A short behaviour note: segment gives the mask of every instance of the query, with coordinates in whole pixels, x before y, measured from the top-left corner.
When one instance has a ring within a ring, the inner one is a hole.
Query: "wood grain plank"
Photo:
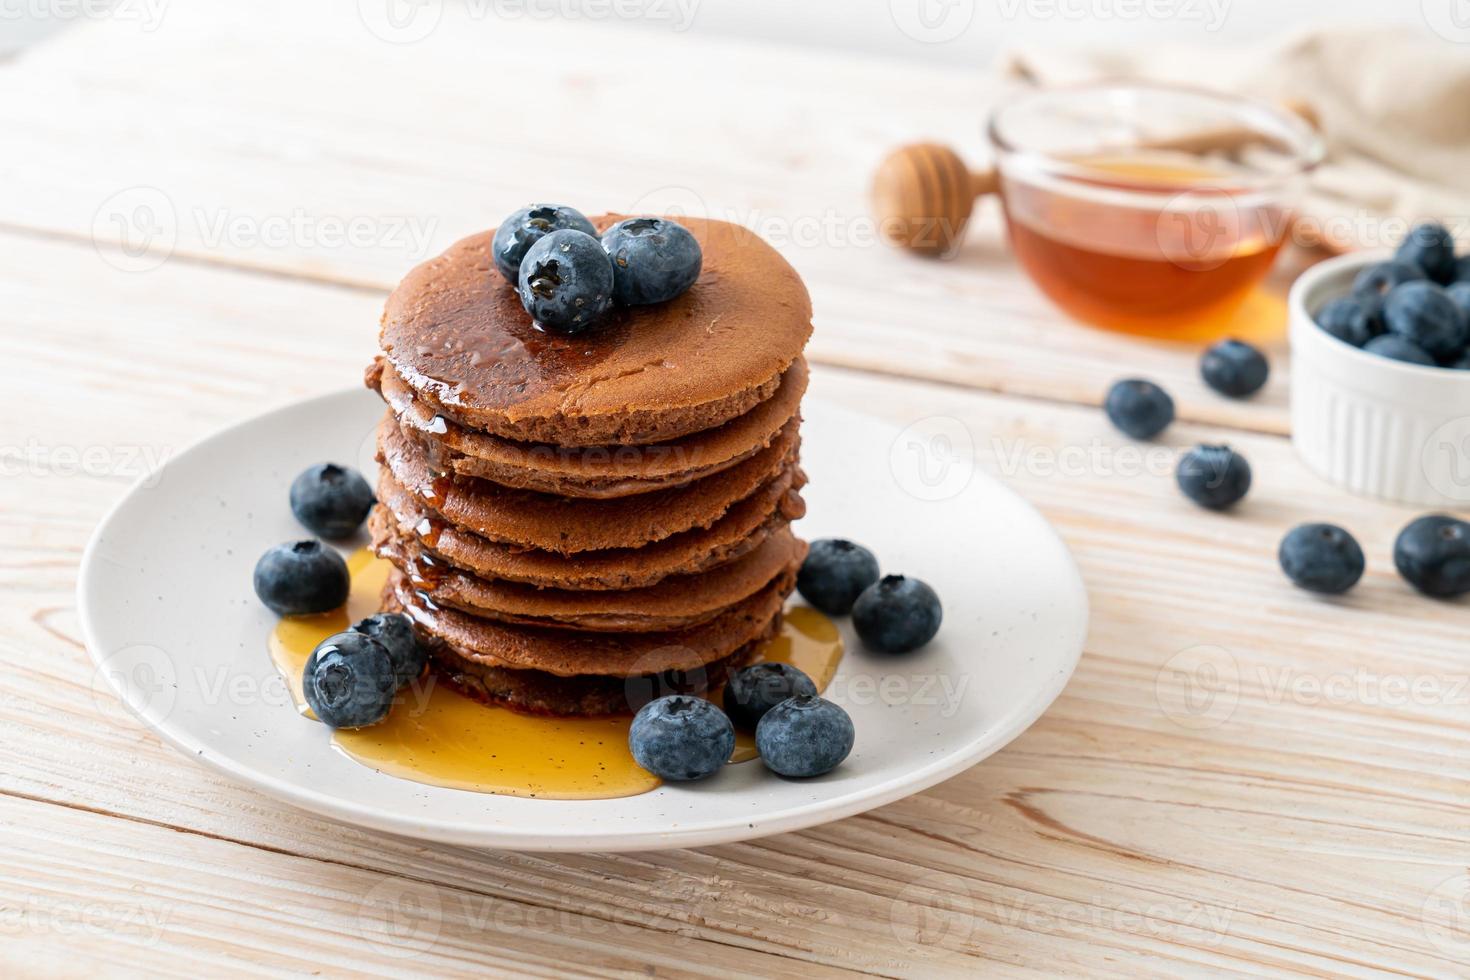
[[[122,241],[179,260],[220,262],[385,291],[413,264],[531,200],[560,196],[588,210],[685,210],[736,221],[767,235],[803,273],[814,295],[818,329],[810,355],[822,362],[1057,400],[1097,403],[1108,383],[1124,372],[1153,377],[1175,392],[1182,418],[1261,431],[1285,432],[1286,351],[1272,340],[1277,378],[1259,398],[1240,403],[1213,396],[1197,380],[1197,346],[1122,338],[1072,323],[1040,297],[1008,256],[994,202],[981,207],[964,249],[948,262],[917,259],[880,246],[866,198],[869,175],[887,150],[917,136],[948,140],[978,163],[987,155],[980,128],[986,109],[1004,94],[981,73],[645,30],[636,35],[587,26],[485,18],[451,8],[439,30],[414,45],[385,44],[364,28],[349,5],[254,5],[249,13],[174,3],[156,31],[130,31],[116,23],[92,24],[0,71],[9,87],[47,92],[47,98],[0,100],[0,119],[11,145],[0,189],[0,226],[104,243],[104,254],[127,266],[148,265],[105,246]],[[1267,301],[1243,330],[1279,336],[1281,312]],[[536,78],[535,98],[505,98],[497,78]],[[259,24],[289,17],[294,29],[264,41]],[[106,146],[107,166],[96,166],[96,146]],[[654,98],[658,111],[637,111]]]
[[[1452,894],[1470,848],[1462,810],[1470,727],[1465,722],[1464,605],[1417,598],[1395,579],[1386,554],[1407,510],[1338,495],[1304,471],[1281,438],[1238,433],[1232,437],[1255,465],[1259,483],[1237,514],[1205,515],[1177,497],[1167,467],[1179,447],[1217,433],[1179,424],[1153,452],[1119,440],[1094,410],[828,369],[815,372],[814,393],[906,424],[937,416],[955,419],[975,444],[975,466],[1001,477],[1044,510],[1079,557],[1095,608],[1086,657],[1061,700],[1031,731],[990,761],[922,795],[834,825],[742,845],[638,855],[518,855],[421,844],[324,822],[227,783],[162,745],[96,689],[73,611],[74,564],[92,524],[123,489],[129,450],[160,456],[271,403],[352,383],[372,348],[378,298],[364,292],[174,262],[142,275],[119,272],[88,248],[0,233],[0,339],[25,359],[0,410],[8,478],[0,481],[0,639],[0,803],[13,808],[16,841],[95,840],[98,857],[75,856],[57,867],[15,855],[0,884],[64,908],[93,884],[74,869],[96,865],[108,895],[136,882],[166,881],[181,924],[167,946],[217,966],[257,956],[281,971],[311,960],[319,943],[342,967],[392,972],[399,961],[357,949],[348,889],[400,881],[409,892],[471,897],[514,916],[572,922],[512,945],[513,970],[600,966],[582,939],[599,930],[613,969],[691,962],[710,970],[844,969],[907,976],[1044,973],[1439,975],[1455,971],[1464,940],[1435,898]],[[1313,517],[1351,526],[1367,549],[1371,572],[1351,598],[1325,601],[1290,589],[1274,565],[1274,544],[1289,525]],[[443,919],[435,969],[495,968],[499,954],[473,918]],[[76,967],[84,956],[162,965],[163,958],[109,933],[64,959],[32,936],[16,947],[18,960]],[[272,942],[215,928],[237,904]],[[317,928],[296,928],[280,911],[322,900]],[[107,451],[98,467],[68,464],[58,448],[84,459],[94,446]],[[410,938],[426,927],[422,903],[399,921]],[[1405,698],[1390,680],[1420,689]]]

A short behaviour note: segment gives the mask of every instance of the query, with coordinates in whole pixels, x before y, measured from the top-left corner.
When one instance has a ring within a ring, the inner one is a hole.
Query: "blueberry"
[[[263,554],[255,566],[253,578],[255,592],[264,604],[280,616],[305,615],[326,612],[342,606],[347,600],[350,584],[349,573],[345,562],[337,552],[314,539],[277,545]]]
[[[1206,350],[1200,364],[1201,375],[1206,383],[1217,392],[1233,398],[1241,398],[1256,393],[1265,383],[1269,373],[1269,365],[1263,354],[1253,345],[1234,339],[1225,339]]]
[[[492,245],[493,256],[497,269],[504,278],[513,285],[519,285],[519,271],[526,252],[543,237],[553,231],[564,229],[573,229],[595,236],[596,229],[583,214],[571,207],[549,204],[535,204],[522,209],[507,217],[496,230]]]
[[[298,475],[291,485],[289,493],[290,506],[297,519],[313,533],[329,539],[341,539],[349,537],[361,526],[374,502],[373,490],[357,470],[331,463],[313,465]]]
[[[854,726],[847,712],[834,703],[813,695],[798,695],[776,705],[762,718],[756,729],[756,746],[763,762],[772,771],[787,777],[815,777],[831,771],[849,755],[854,741]]]
[[[536,322],[546,329],[566,334],[579,334],[592,326],[612,307],[613,267],[596,238],[581,231],[568,229],[553,232],[540,239],[526,254],[521,266],[519,282],[519,295],[523,306]]]
[[[861,592],[879,579],[879,566],[876,558],[868,549],[844,539],[828,538],[814,542],[798,573],[796,587],[804,599],[814,607],[830,615],[847,615]]]
[[[1106,395],[1104,406],[1108,419],[1122,432],[1135,439],[1150,439],[1164,429],[1174,420],[1174,404],[1172,399],[1162,388],[1150,381],[1139,379],[1126,379],[1115,382]]]
[[[1388,331],[1413,343],[1433,357],[1451,357],[1465,347],[1470,328],[1464,314],[1445,290],[1429,282],[1409,282],[1393,289],[1384,300],[1383,319]]]
[[[1319,310],[1316,317],[1316,324],[1328,334],[1355,347],[1362,347],[1378,333],[1375,322],[1375,317],[1377,302],[1363,298],[1347,296],[1332,300]]]
[[[932,588],[920,580],[899,575],[887,575],[863,591],[852,607],[853,626],[866,646],[885,653],[904,653],[921,647],[934,637],[940,626],[942,618],[941,602]]]
[[[1412,229],[1395,252],[1395,260],[1401,262],[1418,266],[1434,282],[1444,284],[1451,282],[1456,278],[1456,260],[1454,252],[1454,239],[1443,225],[1431,222],[1418,225]]]
[[[396,687],[402,687],[420,676],[427,662],[427,654],[419,643],[408,617],[402,614],[381,613],[362,620],[354,625],[352,631],[364,634],[378,641],[387,651],[393,664]]]
[[[1278,555],[1281,566],[1288,578],[1299,587],[1313,592],[1336,594],[1344,593],[1359,581],[1365,569],[1365,559],[1362,549],[1352,535],[1342,528],[1327,523],[1308,523],[1296,527],[1282,539]]]
[[[1363,349],[1367,352],[1395,360],[1428,366],[1435,366],[1437,362],[1424,350],[1411,342],[1393,334],[1386,334],[1373,338]]]
[[[627,305],[642,305],[666,302],[684,293],[698,278],[702,265],[702,251],[698,242],[688,230],[676,222],[652,217],[639,217],[625,220],[610,227],[602,235],[602,245],[613,264],[615,275],[614,296],[617,302]]]
[[[307,660],[303,673],[303,689],[306,701],[319,720],[333,728],[360,728],[376,724],[385,718],[392,706],[396,689],[393,664],[386,648],[374,638],[362,633],[348,631],[330,636],[317,645]]]
[[[629,734],[629,747],[638,765],[662,779],[673,781],[686,781],[704,778],[721,769],[728,761],[735,745],[735,734],[730,719],[710,701],[695,696],[675,694],[649,702],[635,716]]]
[[[748,731],[754,731],[761,718],[774,706],[796,695],[817,695],[817,688],[807,675],[792,665],[776,662],[763,662],[746,667],[736,673],[726,686],[723,697],[725,711],[736,727]]]
[[[1467,352],[1444,366],[1454,370],[1470,370],[1470,352]]]
[[[1176,470],[1177,483],[1184,494],[1199,505],[1211,509],[1226,509],[1237,503],[1248,493],[1252,480],[1251,468],[1244,457],[1227,446],[1200,445],[1186,453],[1181,459]]]
[[[1470,523],[1445,515],[1429,515],[1415,519],[1400,532],[1394,544],[1394,563],[1402,577],[1424,594],[1439,598],[1455,597],[1470,591]]]
[[[1470,281],[1470,255],[1465,255],[1458,259],[1456,265],[1456,271],[1455,280],[1463,282]]]
[[[1413,264],[1392,260],[1365,267],[1356,276],[1353,283],[1352,291],[1355,296],[1364,297],[1383,296],[1402,283],[1425,279],[1425,274],[1421,268]]]
[[[1468,323],[1470,323],[1470,281],[1457,281],[1446,288],[1446,293],[1459,310]]]

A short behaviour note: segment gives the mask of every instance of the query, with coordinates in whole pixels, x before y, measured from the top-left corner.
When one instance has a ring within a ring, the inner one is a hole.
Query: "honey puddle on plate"
[[[636,765],[626,743],[632,717],[568,719],[527,715],[478,703],[433,680],[432,675],[400,692],[398,702],[384,722],[370,728],[332,732],[334,747],[359,763],[388,774],[423,783],[477,792],[555,799],[608,799],[640,794],[656,788],[661,781]],[[390,565],[363,548],[347,560],[353,585],[345,608],[318,616],[282,619],[269,636],[269,652],[302,715],[314,719],[302,695],[301,676],[307,658],[319,641],[378,611]],[[827,687],[843,655],[837,626],[815,609],[796,607],[787,611],[780,634],[761,646],[754,660],[789,662],[807,673],[822,691]],[[757,756],[752,736],[738,732],[731,762],[745,762]],[[719,704],[721,691],[709,695]]]

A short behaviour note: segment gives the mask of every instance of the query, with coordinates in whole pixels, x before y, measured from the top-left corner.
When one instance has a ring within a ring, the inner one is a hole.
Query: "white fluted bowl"
[[[1289,295],[1292,360],[1291,406],[1293,443],[1305,463],[1328,481],[1356,493],[1412,505],[1452,507],[1470,506],[1470,372],[1414,365],[1373,355],[1332,337],[1314,324],[1313,315],[1330,300],[1347,294],[1359,269],[1391,257],[1385,251],[1347,254],[1318,264],[1299,277]]]

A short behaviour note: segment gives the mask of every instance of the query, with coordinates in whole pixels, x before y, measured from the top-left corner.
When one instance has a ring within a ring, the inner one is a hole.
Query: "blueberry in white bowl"
[[[581,230],[564,229],[551,232],[538,240],[526,253],[520,267],[518,283],[519,297],[525,310],[539,326],[549,331],[566,334],[579,334],[594,326],[611,309],[614,277],[612,264],[597,238]]]
[[[1377,318],[1377,308],[1382,304],[1378,301],[1354,296],[1343,296],[1330,301],[1316,313],[1316,323],[1324,332],[1354,347],[1362,348],[1380,332],[1380,325]]]
[[[735,744],[734,728],[729,718],[712,702],[696,696],[675,694],[649,702],[635,716],[629,732],[629,747],[637,764],[659,778],[670,781],[691,781],[705,778],[721,769],[729,760]]]
[[[829,615],[847,615],[858,596],[879,578],[879,563],[871,551],[846,539],[826,538],[813,542],[797,575],[796,588],[803,598],[814,607]]]
[[[522,262],[529,249],[549,233],[564,229],[577,230],[589,235],[596,235],[595,227],[582,213],[565,205],[547,204],[533,204],[510,215],[497,228],[492,243],[493,258],[499,273],[513,286],[519,284],[519,273]]]
[[[1248,462],[1241,454],[1224,445],[1200,445],[1191,450],[1182,457],[1176,469],[1176,481],[1181,491],[1194,502],[1207,509],[1222,510],[1233,506],[1246,496],[1252,481],[1252,472]]]
[[[1150,439],[1164,430],[1174,420],[1175,410],[1173,400],[1159,385],[1144,379],[1124,379],[1114,383],[1107,393],[1104,403],[1104,410],[1112,424],[1125,434],[1136,439]]]
[[[1463,312],[1445,290],[1429,281],[1414,281],[1395,287],[1384,299],[1382,318],[1388,332],[1412,343],[1434,358],[1456,357],[1465,347],[1470,335],[1470,327]]]
[[[386,648],[373,637],[353,630],[331,635],[315,647],[303,669],[303,690],[307,703],[319,720],[333,728],[362,728],[380,723],[391,710],[397,686],[392,661]]]
[[[635,217],[616,223],[602,233],[601,242],[615,269],[614,299],[623,305],[643,305],[667,302],[686,292],[698,278],[702,267],[702,249],[692,233],[678,222],[658,217]]]
[[[314,539],[279,544],[265,552],[256,564],[253,574],[253,584],[256,594],[265,605],[278,615],[291,616],[318,614],[341,607],[347,600],[350,587],[350,576],[345,561],[335,550]]]
[[[725,712],[736,727],[742,730],[753,732],[763,716],[776,705],[796,695],[816,695],[818,691],[815,684],[807,674],[790,664],[778,662],[763,662],[748,666],[735,673],[724,688],[723,701]]]
[[[1470,524],[1448,515],[1436,514],[1419,517],[1402,529],[1395,542],[1393,554],[1395,566],[1403,578],[1425,595],[1437,598],[1452,598],[1470,592]]]
[[[797,695],[775,706],[762,718],[755,732],[756,745],[764,766],[781,775],[794,778],[809,778],[823,775],[833,770],[850,754],[855,738],[855,731],[850,716],[838,705],[814,695]]]
[[[1356,539],[1343,528],[1327,523],[1307,523],[1294,528],[1282,539],[1277,556],[1284,572],[1294,584],[1309,591],[1326,594],[1341,594],[1352,588],[1363,575],[1366,565],[1364,554]]]
[[[1208,348],[1201,359],[1200,369],[1203,380],[1215,391],[1232,398],[1247,398],[1264,386],[1269,374],[1269,364],[1262,352],[1251,344],[1235,339],[1225,339]]]
[[[892,654],[908,653],[928,643],[937,633],[942,621],[942,607],[939,597],[928,584],[918,579],[901,575],[887,575],[861,593],[852,607],[853,626],[866,647],[876,651]]]
[[[1455,280],[1457,272],[1457,262],[1454,251],[1455,243],[1451,234],[1443,225],[1436,222],[1426,222],[1413,228],[1395,251],[1395,261],[1416,266],[1433,282],[1445,285]]]
[[[297,519],[316,535],[332,540],[340,540],[352,536],[361,526],[375,501],[373,491],[362,475],[355,469],[332,463],[312,465],[296,477],[289,490],[290,507]]]
[[[394,669],[396,686],[401,688],[420,676],[427,662],[427,654],[419,642],[408,617],[400,613],[380,613],[360,621],[352,626],[352,631],[364,634],[378,641],[388,653]]]
[[[1388,359],[1435,368],[1437,363],[1429,353],[1411,341],[1394,334],[1383,334],[1372,339],[1362,348],[1367,352]]]
[[[1406,282],[1417,281],[1426,279],[1424,271],[1417,265],[1395,260],[1389,260],[1364,267],[1356,276],[1352,285],[1352,294],[1361,298],[1380,298],[1387,295],[1393,289]]]

